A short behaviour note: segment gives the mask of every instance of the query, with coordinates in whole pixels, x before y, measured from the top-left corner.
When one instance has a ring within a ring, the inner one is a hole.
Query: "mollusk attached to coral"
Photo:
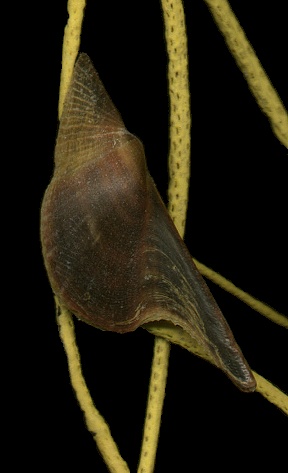
[[[143,146],[138,139],[127,131],[119,113],[113,104],[87,55],[81,54],[76,62],[69,90],[64,105],[55,151],[55,168],[53,177],[45,193],[41,213],[41,238],[45,264],[52,288],[59,301],[78,318],[95,327],[121,333],[132,331],[151,322],[164,321],[175,326],[179,326],[202,346],[216,365],[222,369],[241,390],[252,391],[255,387],[255,380],[219,308],[194,264],[167,211],[148,171]]]

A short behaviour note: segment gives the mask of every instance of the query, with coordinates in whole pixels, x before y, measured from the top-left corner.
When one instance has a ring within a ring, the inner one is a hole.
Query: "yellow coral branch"
[[[188,62],[187,41],[184,12],[181,0],[162,0],[162,4],[168,57],[168,71],[170,106],[170,141],[169,170],[170,176],[168,193],[169,199],[169,212],[182,238],[184,233],[188,201],[189,178],[190,172],[190,126],[191,118],[188,73]],[[154,356],[152,363],[150,383],[143,438],[138,473],[153,473],[158,441],[168,368],[170,345],[165,337],[161,338],[155,337]]]
[[[156,337],[154,347],[154,355],[152,363],[151,376],[149,388],[148,401],[143,437],[138,473],[152,473],[154,469],[155,460],[158,442],[162,411],[165,394],[165,390],[168,371],[168,365],[170,348],[170,344],[163,338]]]
[[[168,193],[169,201],[168,208],[171,216],[180,235],[183,237],[184,233],[188,201],[188,197],[190,170],[190,132],[191,122],[190,99],[188,72],[188,60],[187,41],[184,12],[181,0],[162,0],[162,6],[165,25],[165,32],[168,56],[168,71],[169,87],[170,109],[170,137],[169,170],[170,175]]]
[[[256,380],[257,384],[256,391],[258,392],[270,402],[277,406],[280,409],[288,416],[288,396],[267,380],[263,377],[253,371],[253,374]]]
[[[64,101],[71,79],[75,61],[79,50],[82,25],[86,0],[68,0],[67,8],[69,17],[64,33],[62,55],[62,65],[59,96],[59,120],[61,118]]]
[[[288,114],[279,96],[270,81],[270,80],[262,66],[230,6],[227,0],[205,0],[210,10],[214,20],[225,39],[226,43],[238,66],[242,72],[253,95],[257,103],[269,120],[273,131],[275,135],[282,144],[288,148]]]
[[[200,273],[219,286],[234,296],[238,298],[243,302],[262,315],[266,317],[272,321],[288,329],[288,318],[283,315],[272,308],[266,304],[258,300],[252,296],[236,286],[230,281],[225,278],[220,274],[196,260],[195,258],[194,261]]]
[[[94,405],[82,373],[80,357],[76,342],[73,320],[68,310],[59,304],[58,300],[55,298],[58,316],[57,320],[59,327],[60,336],[64,346],[67,357],[71,383],[74,389],[80,406],[84,413],[87,427],[91,433],[105,462],[111,473],[128,473],[129,471],[127,464],[122,458],[119,452],[118,448],[111,435],[109,427],[104,419]]]

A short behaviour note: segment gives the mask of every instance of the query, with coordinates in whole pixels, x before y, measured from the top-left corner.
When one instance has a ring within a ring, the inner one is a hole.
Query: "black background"
[[[184,1],[189,42],[192,119],[192,160],[189,211],[185,241],[193,256],[230,279],[237,285],[287,315],[287,180],[288,162],[287,151],[274,136],[267,120],[260,111],[202,0]],[[24,33],[27,63],[20,73],[29,79],[27,86],[19,80],[25,102],[22,123],[27,129],[23,143],[26,150],[27,192],[21,195],[20,209],[33,218],[33,223],[23,225],[30,244],[21,249],[28,262],[21,264],[18,285],[25,288],[18,319],[21,353],[14,360],[12,373],[16,379],[15,420],[24,415],[25,435],[21,464],[40,471],[45,467],[105,472],[105,467],[86,428],[69,382],[65,355],[58,335],[52,294],[43,265],[39,237],[39,214],[42,196],[52,174],[54,145],[57,131],[57,107],[63,31],[67,19],[66,0],[49,4],[40,2],[28,13],[27,28]],[[258,394],[243,394],[219,371],[176,346],[172,346],[168,382],[155,473],[167,471],[191,471],[200,466],[204,469],[260,468],[272,460],[276,472],[285,461],[287,417]],[[163,197],[167,203],[168,106],[165,45],[160,4],[156,1],[88,1],[83,28],[81,50],[89,54],[128,129],[143,141],[150,171]],[[142,329],[124,336],[102,332],[75,321],[85,377],[96,405],[108,422],[121,453],[134,473],[137,468],[154,338]],[[208,283],[251,367],[287,392],[287,331],[269,321],[214,285]],[[284,69],[285,43],[285,15],[283,2],[238,1],[232,0],[231,4],[266,70],[287,108],[287,73]],[[17,301],[15,297],[12,301],[12,312]]]

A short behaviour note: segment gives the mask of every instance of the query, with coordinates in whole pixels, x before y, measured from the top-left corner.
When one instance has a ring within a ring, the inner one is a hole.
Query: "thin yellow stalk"
[[[170,143],[169,166],[170,177],[168,193],[169,199],[169,212],[182,238],[184,233],[188,201],[189,178],[190,172],[190,132],[191,120],[188,69],[187,39],[183,6],[181,0],[162,0],[162,5],[168,56],[168,72],[170,103]],[[161,417],[164,400],[170,349],[170,343],[164,338],[155,337],[155,341],[147,406],[142,445],[138,473],[153,473],[160,429]]]
[[[275,386],[266,379],[254,371],[253,370],[253,374],[256,380],[257,384],[256,391],[258,392],[270,402],[277,406],[280,409],[288,416],[288,396]]]
[[[267,117],[275,135],[282,144],[288,148],[288,114],[277,92],[271,83],[256,54],[239,23],[227,0],[205,0],[206,3],[210,10],[214,20],[225,39],[226,43],[238,66],[247,82],[251,92],[260,108]]]
[[[241,289],[236,286],[220,274],[196,260],[195,258],[194,261],[200,273],[216,284],[220,287],[234,296],[238,298],[243,302],[262,315],[266,317],[272,321],[288,329],[288,318],[283,315],[261,301],[255,298]]]
[[[72,316],[69,311],[62,307],[56,298],[56,304],[58,316],[57,319],[60,335],[67,357],[71,383],[74,389],[81,409],[83,410],[87,427],[91,434],[108,468],[111,473],[128,473],[129,469],[126,462],[122,459],[117,446],[112,437],[109,427],[104,419],[94,405],[82,373],[80,355],[77,346]]]
[[[191,135],[190,131],[191,125],[190,95],[188,71],[188,57],[187,40],[184,11],[181,0],[162,0],[162,4],[165,27],[165,32],[168,56],[168,70],[170,109],[170,149],[168,161],[169,167],[169,180],[168,195],[169,199],[168,210],[181,237],[184,237],[187,210],[190,173],[190,145]]]
[[[149,386],[148,401],[144,427],[144,431],[139,464],[138,473],[152,473],[154,469],[155,460],[157,449],[160,428],[163,405],[165,394],[166,383],[168,371],[168,366],[170,347],[170,343],[163,338],[155,337],[154,354],[151,370],[151,377]]]
[[[81,35],[81,31],[85,7],[86,5],[86,0],[68,0],[67,8],[69,17],[65,28],[63,40],[62,53],[62,66],[60,84],[59,97],[58,114],[60,119],[62,112],[64,101],[71,79],[76,58],[79,51]]]

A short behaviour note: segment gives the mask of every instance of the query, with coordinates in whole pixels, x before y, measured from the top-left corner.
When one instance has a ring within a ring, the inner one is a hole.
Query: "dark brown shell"
[[[221,367],[242,390],[253,390],[255,386],[254,378],[221,312],[196,268],[188,251],[169,216],[147,169],[143,147],[140,141],[126,130],[121,118],[106,92],[88,56],[81,53],[75,66],[71,85],[64,105],[55,152],[55,173],[44,197],[41,216],[41,234],[44,258],[52,289],[62,303],[80,319],[97,328],[119,332],[127,332],[152,321],[164,320],[181,327],[211,354],[217,366]]]

